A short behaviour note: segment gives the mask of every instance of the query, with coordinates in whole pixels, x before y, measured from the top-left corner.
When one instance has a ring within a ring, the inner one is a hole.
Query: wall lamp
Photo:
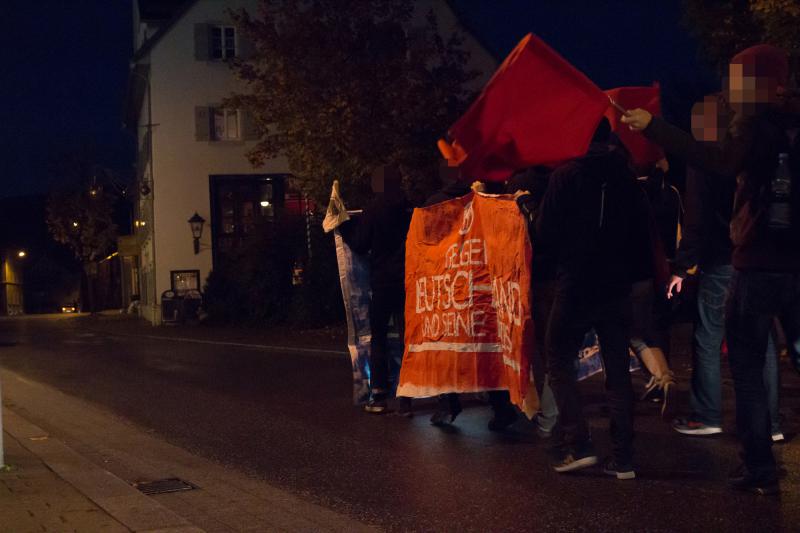
[[[193,216],[188,220],[190,227],[193,239],[194,251],[195,254],[199,254],[200,248],[200,239],[202,236],[203,226],[206,220],[200,216],[196,211]]]

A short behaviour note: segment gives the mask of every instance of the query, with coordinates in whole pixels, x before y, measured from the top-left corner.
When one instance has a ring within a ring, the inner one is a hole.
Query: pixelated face
[[[729,67],[728,88],[728,98],[731,105],[737,113],[747,113],[755,110],[756,106],[778,103],[777,95],[778,91],[777,82],[772,78],[755,75],[755,66],[751,63],[731,63]]]
[[[720,140],[724,134],[724,124],[721,123],[721,113],[720,105],[715,97],[708,97],[701,102],[696,103],[692,108],[691,121],[692,132],[696,140],[703,142],[716,142]]]

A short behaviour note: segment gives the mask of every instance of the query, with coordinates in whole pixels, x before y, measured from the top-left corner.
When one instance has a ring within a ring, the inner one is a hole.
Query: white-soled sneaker
[[[615,476],[619,480],[628,480],[635,479],[636,475],[633,467],[629,464],[619,464],[613,459],[609,459],[604,463],[603,470],[604,473],[611,476]]]

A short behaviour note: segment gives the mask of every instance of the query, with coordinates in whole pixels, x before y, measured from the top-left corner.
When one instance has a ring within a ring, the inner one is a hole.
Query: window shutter
[[[240,114],[243,123],[242,126],[243,140],[250,141],[259,140],[261,136],[256,120],[252,113],[248,109],[243,109]]]
[[[254,49],[252,41],[242,32],[237,28],[236,31],[237,47],[236,54],[238,58],[245,59],[250,59],[254,54]]]
[[[210,57],[211,38],[210,24],[195,24],[194,27],[195,55],[196,60],[203,61],[208,61]]]
[[[211,117],[210,108],[207,106],[195,106],[195,139],[198,141],[209,141],[210,139]]]

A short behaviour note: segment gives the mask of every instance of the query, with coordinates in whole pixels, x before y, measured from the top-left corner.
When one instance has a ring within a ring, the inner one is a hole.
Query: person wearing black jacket
[[[783,96],[788,82],[788,61],[785,51],[769,45],[760,45],[744,50],[731,59],[728,84],[729,100],[737,115],[723,143],[719,146],[709,146],[694,140],[690,135],[641,109],[629,111],[622,119],[632,130],[640,131],[668,151],[710,175],[737,182],[731,226],[733,276],[726,316],[729,359],[736,395],[737,431],[743,450],[744,464],[732,474],[730,480],[732,488],[763,494],[773,494],[779,491],[775,460],[771,450],[770,419],[763,376],[769,331],[774,317],[780,317],[795,363],[800,340],[800,190],[800,144],[797,137],[800,130],[800,114],[792,101]],[[780,165],[786,163],[784,154],[788,155],[788,169],[791,186],[788,207],[791,222],[786,229],[773,229],[769,223],[773,185]]]
[[[386,412],[389,390],[390,358],[388,353],[387,340],[390,320],[393,316],[400,330],[402,340],[402,326],[404,322],[405,287],[405,242],[410,223],[409,205],[401,187],[401,177],[399,171],[392,167],[382,167],[373,174],[372,186],[375,197],[367,206],[359,219],[347,222],[341,226],[342,236],[355,253],[369,254],[371,297],[369,312],[371,335],[369,360],[371,397],[365,408],[368,413],[381,414]]]
[[[597,460],[578,391],[576,361],[586,331],[593,327],[598,334],[605,370],[611,422],[610,426],[614,455],[605,465],[604,471],[621,479],[635,478],[633,466],[633,392],[629,370],[628,346],[630,341],[631,309],[630,293],[637,262],[650,253],[648,225],[642,223],[649,215],[647,201],[625,156],[609,144],[610,126],[603,118],[587,155],[563,164],[553,172],[537,218],[535,240],[540,247],[546,247],[554,253],[556,268],[556,292],[547,328],[545,347],[550,381],[559,410],[559,421],[556,433],[558,455],[552,466],[558,472],[567,472],[596,464]]]

